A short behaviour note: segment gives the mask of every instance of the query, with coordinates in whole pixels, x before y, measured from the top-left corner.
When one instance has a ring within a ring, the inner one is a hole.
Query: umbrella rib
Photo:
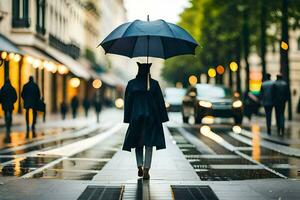
[[[108,53],[109,51],[114,44],[118,39],[122,39],[126,33],[127,33],[129,29],[134,23],[134,22],[138,21],[136,20],[134,21],[129,25],[120,38],[115,39],[110,46],[107,51]]]
[[[132,50],[131,55],[131,57],[132,59],[133,55],[136,45],[138,38],[139,37],[136,37]]]
[[[164,59],[166,59],[165,47],[164,46],[163,37],[160,37],[161,42],[162,46]]]
[[[177,38],[174,33],[172,29],[169,27],[168,23],[163,20],[161,20],[168,28],[172,34],[174,38],[176,38],[177,40]]]
[[[131,28],[131,26],[138,20],[136,20],[132,22],[127,28],[119,39],[124,37],[127,32],[128,32],[129,28]]]

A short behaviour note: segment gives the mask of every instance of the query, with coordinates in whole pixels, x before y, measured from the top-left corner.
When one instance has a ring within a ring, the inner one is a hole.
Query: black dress
[[[165,140],[163,130],[162,123],[168,121],[168,117],[162,93],[159,85],[157,81],[153,79],[149,78],[150,88],[148,91],[147,86],[147,78],[151,64],[139,64],[139,72],[135,79],[129,81],[125,93],[124,121],[124,122],[129,124],[125,139],[123,146],[123,150],[129,151],[133,148],[145,146],[151,147],[156,146],[156,149],[162,149],[166,148],[165,144]]]

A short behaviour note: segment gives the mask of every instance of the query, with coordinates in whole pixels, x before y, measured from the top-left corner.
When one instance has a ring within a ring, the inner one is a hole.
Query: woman
[[[122,150],[131,151],[131,148],[135,148],[138,171],[138,176],[148,179],[150,178],[149,172],[151,165],[153,145],[157,150],[166,148],[163,130],[162,123],[168,121],[168,117],[162,93],[158,82],[150,77],[150,68],[151,64],[144,64],[138,63],[138,73],[135,79],[130,80],[126,88],[125,94],[124,117],[124,122],[129,124]],[[145,145],[145,161],[143,161],[143,151]]]

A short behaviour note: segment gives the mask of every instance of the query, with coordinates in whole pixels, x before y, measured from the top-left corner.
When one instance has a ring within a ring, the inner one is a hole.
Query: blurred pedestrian
[[[14,109],[14,104],[17,100],[17,94],[15,89],[11,84],[10,80],[8,79],[6,79],[4,84],[0,91],[0,99],[4,113],[5,119],[6,132],[6,136],[5,141],[8,142],[10,141],[10,136],[12,121],[12,113]]]
[[[90,106],[90,102],[87,96],[86,96],[83,101],[83,105],[82,103],[85,113],[85,117],[88,117],[88,113]]]
[[[253,114],[257,114],[258,107],[260,106],[259,103],[259,101],[257,97],[250,92],[245,92],[243,96],[244,108],[244,114],[248,119],[250,122]]]
[[[138,176],[142,176],[145,180],[150,178],[149,172],[151,165],[153,147],[156,146],[157,150],[166,148],[162,123],[168,121],[168,117],[163,96],[158,82],[150,77],[150,68],[151,64],[142,64],[138,63],[138,73],[135,79],[128,82],[125,93],[124,122],[129,124],[128,130],[127,130],[122,150],[131,151],[131,148],[135,148],[138,172]],[[145,157],[144,154],[144,146],[145,148]]]
[[[68,112],[68,106],[66,102],[64,101],[63,101],[60,106],[61,115],[63,120],[65,120],[67,112]]]
[[[271,134],[271,129],[272,115],[273,105],[274,107],[273,98],[273,93],[274,81],[271,80],[271,75],[268,73],[267,73],[262,84],[260,94],[260,98],[261,102],[264,107],[266,119],[267,132],[270,136]]]
[[[79,105],[79,100],[77,96],[75,95],[71,100],[71,102],[72,116],[74,120],[77,116],[77,113]]]
[[[40,100],[41,94],[40,96],[40,91],[38,86],[34,81],[33,76],[31,76],[30,75],[29,80],[23,87],[22,91],[21,96],[24,102],[24,108],[26,111],[26,132],[28,136],[30,129],[29,118],[29,114],[30,108],[32,111],[33,119],[32,123],[32,127],[31,128],[34,135],[35,133],[35,126],[37,118],[37,114],[38,104]]]
[[[282,75],[280,74],[277,75],[277,79],[274,83],[273,92],[273,98],[275,109],[276,119],[277,129],[278,135],[279,135],[283,136],[284,134],[285,124],[284,126],[285,120],[284,115],[286,102],[289,100],[290,95],[289,88],[287,84],[283,79]]]
[[[99,120],[100,116],[100,113],[102,109],[102,99],[100,94],[100,90],[97,90],[94,95],[94,105],[97,119],[97,123],[99,123],[100,119]]]

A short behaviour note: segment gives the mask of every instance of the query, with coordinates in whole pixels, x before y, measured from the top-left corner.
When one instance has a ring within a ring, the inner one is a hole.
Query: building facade
[[[0,48],[1,56],[4,61],[0,68],[0,88],[3,84],[5,79],[9,77],[19,96],[22,86],[28,81],[29,76],[33,76],[40,88],[42,96],[47,105],[47,112],[56,112],[63,101],[69,103],[72,97],[76,95],[82,100],[86,96],[92,96],[93,89],[91,84],[94,79],[99,79],[100,77],[95,71],[97,68],[98,63],[106,63],[96,47],[100,41],[101,37],[101,15],[103,8],[100,1],[94,0],[8,0],[4,1],[0,1],[0,32],[2,39],[7,41],[19,51],[10,52]],[[109,94],[116,90],[116,86],[103,81],[103,94],[108,93],[107,98],[114,98]],[[18,97],[19,101],[15,105],[15,111],[22,112],[22,100]]]

